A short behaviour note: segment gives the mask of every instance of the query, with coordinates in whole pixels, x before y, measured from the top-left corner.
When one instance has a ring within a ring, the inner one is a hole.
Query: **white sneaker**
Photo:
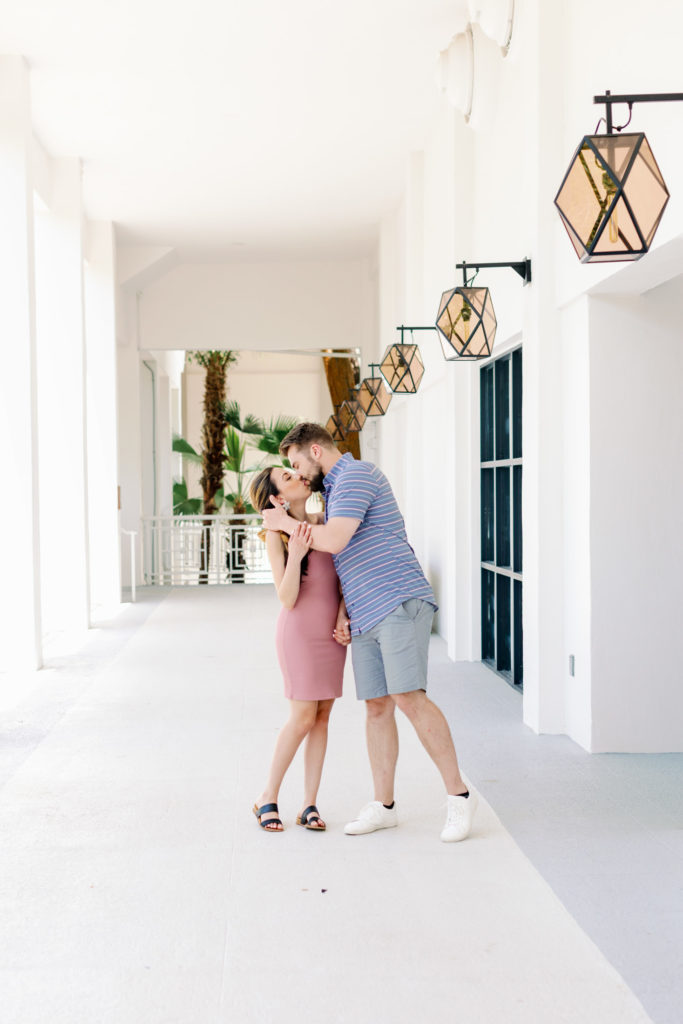
[[[348,823],[344,829],[345,835],[358,835],[370,833],[380,829],[396,827],[398,823],[396,808],[388,809],[379,801],[372,801],[365,806],[359,814],[358,818]]]
[[[471,790],[468,797],[453,795],[447,795],[447,802],[448,807],[446,823],[440,837],[443,842],[457,842],[465,839],[470,832],[478,801],[475,793]]]

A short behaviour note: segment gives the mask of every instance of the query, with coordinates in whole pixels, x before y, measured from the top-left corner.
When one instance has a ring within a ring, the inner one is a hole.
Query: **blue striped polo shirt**
[[[372,463],[356,460],[348,452],[340,458],[324,478],[325,502],[325,521],[335,517],[353,518],[361,521],[357,530],[345,548],[334,556],[334,563],[341,583],[350,620],[352,635],[357,635],[370,629],[406,600],[419,597],[437,607],[433,592],[407,539],[404,523],[391,487],[383,473]]]

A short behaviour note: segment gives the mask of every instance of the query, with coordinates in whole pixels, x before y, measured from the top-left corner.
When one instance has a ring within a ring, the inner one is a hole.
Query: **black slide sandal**
[[[296,824],[306,828],[312,831],[326,831],[326,824],[320,816],[316,805],[311,805],[303,811],[301,815],[297,817]],[[311,821],[316,821],[320,823],[319,825],[310,824]]]
[[[273,832],[282,832],[284,828],[277,829],[268,826],[277,825],[282,825],[282,821],[278,818],[273,818],[269,819],[265,822],[261,821],[262,814],[272,812],[278,812],[278,807],[276,803],[270,803],[258,808],[255,803],[252,810],[258,821],[259,826],[266,831]]]

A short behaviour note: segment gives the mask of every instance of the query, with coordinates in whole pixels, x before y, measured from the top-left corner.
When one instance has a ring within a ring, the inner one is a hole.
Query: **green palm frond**
[[[242,415],[239,403],[235,400],[231,400],[223,404],[222,410],[225,424],[243,433],[252,434],[262,434],[265,428],[261,420],[253,414],[249,413],[242,421]]]
[[[279,455],[279,448],[281,443],[284,438],[297,423],[298,421],[294,418],[281,415],[274,419],[271,419],[270,423],[264,426],[263,435],[258,445],[258,449],[273,455]]]
[[[238,474],[244,472],[243,462],[247,444],[240,441],[239,435],[234,427],[228,426],[224,432],[226,457],[224,465],[226,471],[234,472]]]
[[[226,425],[238,430],[241,430],[241,413],[239,403],[233,399],[223,404],[222,409],[224,420]]]
[[[262,421],[252,414],[248,414],[245,419],[241,429],[243,433],[254,434],[262,434],[264,431],[264,425]]]
[[[179,436],[174,436],[172,443],[172,451],[181,454],[190,462],[201,465],[202,463],[202,457],[186,440]]]
[[[184,478],[180,481],[174,481],[173,486],[173,511],[174,515],[196,515],[201,511],[203,503],[201,498],[188,498],[187,484]]]

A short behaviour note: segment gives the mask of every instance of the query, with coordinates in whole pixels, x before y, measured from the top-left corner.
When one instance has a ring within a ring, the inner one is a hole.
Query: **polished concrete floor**
[[[671,816],[681,759],[640,762],[589,758],[564,738],[535,737],[520,724],[519,696],[482,666],[449,664],[441,640],[434,638],[429,688],[451,721],[465,772],[482,796],[474,834],[463,844],[444,845],[437,839],[446,812],[438,776],[406,722],[402,722],[398,781],[399,829],[347,838],[341,827],[370,796],[361,707],[354,699],[351,674],[333,715],[328,758],[319,804],[330,828],[322,835],[293,826],[301,801],[301,763],[297,758],[282,790],[280,806],[287,829],[281,836],[262,833],[251,814],[285,710],[272,640],[277,602],[267,586],[151,592],[100,628],[75,657],[55,657],[46,671],[18,680],[1,678],[0,831],[0,987],[3,1024],[250,1024],[254,1022],[457,1022],[461,1024],[672,1023],[681,989],[678,948],[670,952],[680,903],[680,827]],[[657,784],[658,798],[643,802],[642,793]],[[615,877],[633,861],[625,886]]]

